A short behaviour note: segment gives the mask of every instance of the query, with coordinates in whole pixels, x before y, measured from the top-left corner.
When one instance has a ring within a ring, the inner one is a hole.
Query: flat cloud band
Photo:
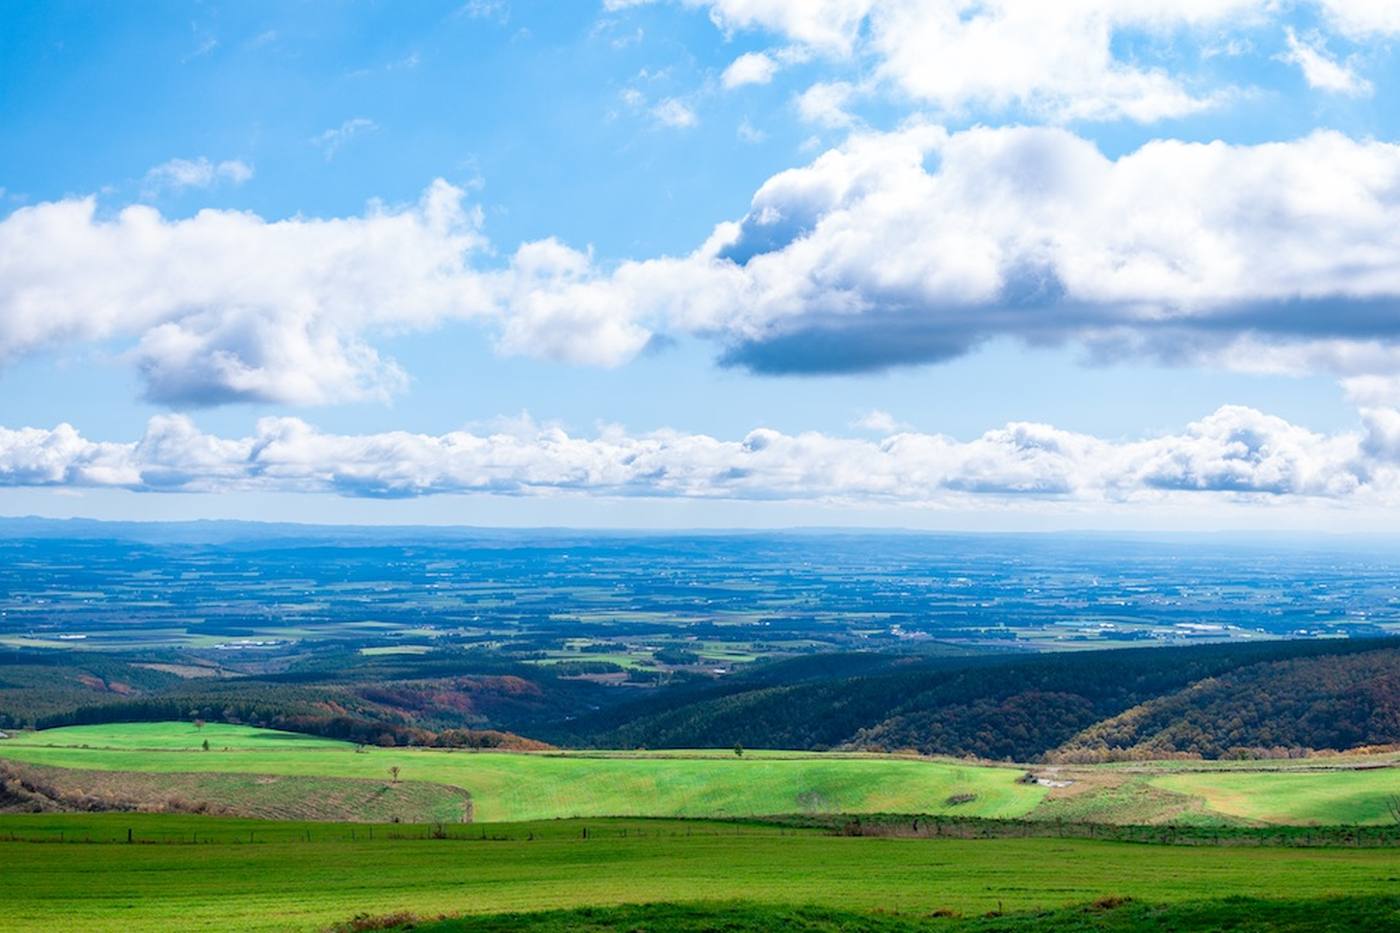
[[[1354,502],[1388,502],[1400,498],[1400,411],[1363,408],[1361,430],[1324,436],[1246,407],[1224,407],[1176,434],[1118,443],[1035,423],[1012,423],[966,442],[935,434],[898,431],[878,440],[757,429],[737,441],[668,431],[632,435],[616,427],[589,438],[530,423],[496,433],[455,432],[436,436],[399,432],[359,435],[326,434],[295,418],[264,418],[251,437],[224,438],[202,432],[183,415],[153,417],[142,439],[128,443],[92,442],[67,423],[52,429],[0,429],[0,487],[116,488],[144,492],[222,492],[243,490],[333,494],[352,497],[410,497],[440,494],[561,495],[758,500],[791,500],[931,506],[984,498],[1110,503],[1197,495],[1274,501],[1300,497]]]

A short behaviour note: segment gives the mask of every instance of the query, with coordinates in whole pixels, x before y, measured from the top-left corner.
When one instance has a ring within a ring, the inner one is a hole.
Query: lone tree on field
[[[194,727],[198,730],[202,729],[205,724],[205,720],[201,718],[195,718],[193,722]]]
[[[1392,819],[1398,824],[1400,824],[1400,795],[1390,795],[1386,801],[1387,810]]]
[[[741,743],[736,742],[733,750],[736,757],[742,757],[744,751]]]
[[[210,746],[209,742],[206,738],[202,743],[202,749],[205,751],[210,751]]]
[[[393,783],[398,783],[400,771],[400,766],[394,765],[389,768],[389,772]]]

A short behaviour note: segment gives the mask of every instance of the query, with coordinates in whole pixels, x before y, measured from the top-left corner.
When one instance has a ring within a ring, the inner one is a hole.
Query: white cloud
[[[1163,69],[1141,66],[1114,56],[1113,39],[1122,31],[1146,32],[1170,39],[1174,33],[1264,16],[1271,8],[1270,0],[1194,0],[1168,5],[1155,0],[1076,0],[1067,4],[1034,0],[682,0],[687,6],[707,8],[716,25],[727,32],[756,28],[780,36],[801,48],[833,59],[873,57],[877,76],[901,94],[949,113],[962,113],[974,108],[1004,109],[1018,106],[1055,120],[1127,118],[1145,122],[1188,114],[1213,105],[1217,96],[1193,94],[1182,80]]]
[[[1232,98],[1231,88],[1201,89],[1184,56],[1172,53],[1174,42],[1211,43],[1204,50],[1248,48],[1248,39],[1238,34],[1288,20],[1300,5],[1319,9],[1325,27],[1353,41],[1400,34],[1400,5],[1390,0],[1302,0],[1293,4],[1270,0],[1066,0],[1060,3],[1043,0],[678,0],[686,6],[704,8],[722,31],[762,30],[814,53],[863,68],[868,61],[875,77],[900,95],[948,114],[1020,110],[1051,121],[1127,119],[1146,122],[1189,115]],[[1313,47],[1290,53],[1309,60],[1311,72],[1335,83],[1341,77]],[[1122,38],[1131,43],[1133,54],[1121,53]],[[614,8],[638,3],[618,0]]]
[[[766,53],[745,53],[734,60],[722,73],[721,80],[724,87],[730,89],[752,84],[769,84],[778,68],[777,62]]]
[[[975,3],[966,0],[878,3],[871,16],[871,47],[879,58],[878,74],[909,97],[957,114],[976,108],[1002,110],[1019,106],[1051,120],[1110,120],[1124,117],[1144,123],[1192,113],[1212,105],[1213,97],[1196,94],[1163,68],[1139,66],[1114,56],[1113,36],[1127,30],[1156,32],[1163,35],[1230,19],[1258,5],[1251,0],[1171,4],[1116,0],[1068,3],[1046,3],[1009,0]]]
[[[738,138],[743,142],[755,144],[760,143],[766,140],[767,134],[762,130],[756,127],[745,117],[740,123],[736,131]],[[3,189],[0,189],[0,195],[3,195]]]
[[[877,0],[677,0],[687,7],[707,9],[716,26],[727,33],[747,29],[762,29],[783,34],[804,45],[829,53],[850,53],[867,14]],[[613,11],[653,4],[657,0],[604,0],[604,10]]]
[[[149,196],[154,196],[165,190],[180,191],[191,188],[209,188],[218,182],[225,181],[234,185],[240,185],[251,179],[254,173],[252,166],[240,160],[227,160],[215,163],[202,156],[193,160],[175,158],[150,169],[143,178],[143,191]]]
[[[373,120],[363,117],[354,117],[343,122],[339,127],[331,128],[312,138],[311,142],[323,151],[326,160],[331,161],[345,144],[357,136],[376,131],[379,127]]]
[[[211,35],[197,36],[198,42],[195,48],[180,59],[181,64],[186,64],[210,54],[220,46],[219,40]]]
[[[395,210],[375,204],[364,217],[323,220],[296,218],[271,223],[247,212],[205,210],[187,219],[169,220],[150,207],[130,206],[109,220],[98,217],[94,198],[73,199],[22,208],[0,222],[0,361],[70,341],[136,341],[129,355],[143,375],[148,398],[176,405],[246,400],[310,403],[387,395],[402,385],[404,376],[391,361],[382,360],[363,335],[433,327],[445,319],[490,313],[492,284],[470,268],[469,258],[484,247],[479,215],[463,206],[463,191],[437,181],[416,205]]]
[[[508,20],[510,13],[510,4],[504,0],[468,0],[459,10],[459,14],[474,19],[493,19],[503,23]]]
[[[848,82],[820,82],[810,86],[796,98],[798,111],[803,120],[829,128],[844,128],[853,125],[856,121],[846,108],[857,90]]]
[[[651,109],[651,114],[658,122],[669,127],[678,128],[688,128],[696,126],[699,121],[692,108],[685,103],[675,98],[665,98]]]
[[[1379,36],[1392,36],[1400,34],[1400,6],[1391,0],[1316,0],[1326,17],[1338,30],[1348,37],[1359,40]]]
[[[617,279],[600,276],[593,267],[591,255],[576,251],[552,239],[522,245],[512,257],[510,272],[498,280],[507,293],[499,297],[510,310],[497,346],[504,353],[542,357],[587,365],[616,366],[632,358],[646,346],[653,334],[632,318],[627,307],[618,303],[629,298],[622,271]]]
[[[248,213],[212,210],[174,221],[143,205],[101,219],[91,197],[23,207],[0,221],[0,361],[73,343],[116,342],[139,369],[149,398],[173,405],[255,400],[302,404],[389,396],[407,376],[373,346],[379,336],[474,318],[490,327],[500,351],[593,365],[617,366],[672,333],[716,340],[727,364],[773,373],[857,371],[949,359],[997,336],[1035,343],[1076,343],[1101,356],[1139,354],[1252,371],[1329,372],[1345,378],[1400,376],[1400,326],[1390,312],[1400,294],[1400,146],[1321,132],[1296,141],[1247,146],[1157,141],[1114,159],[1068,131],[1051,128],[974,129],[956,133],[916,122],[894,133],[860,132],[806,166],[774,175],[755,193],[747,216],[723,224],[689,255],[608,263],[553,239],[524,244],[503,265],[481,266],[490,252],[478,212],[463,206],[464,191],[439,181],[411,208],[372,207],[363,217],[269,221]]]
[[[723,225],[691,256],[630,262],[608,271],[580,260],[563,286],[575,290],[581,283],[632,327],[709,335],[727,344],[727,362],[769,372],[849,371],[952,358],[994,336],[1011,336],[1035,343],[1076,341],[1100,354],[1147,353],[1238,368],[1332,372],[1347,376],[1400,372],[1400,327],[1388,310],[1400,295],[1400,146],[1322,131],[1296,141],[1249,146],[1157,141],[1112,160],[1079,136],[1054,128],[974,129],[956,133],[915,123],[897,133],[859,133],[805,167],[778,173],[760,188],[745,219]]]
[[[663,430],[634,436],[612,427],[589,439],[523,419],[492,433],[333,435],[293,418],[263,418],[250,438],[223,438],[203,433],[183,416],[154,417],[141,440],[129,443],[91,442],[66,423],[54,429],[0,429],[0,486],[118,487],[140,491],[283,491],[381,497],[480,492],[510,495],[581,495],[786,500],[936,506],[985,497],[1071,503],[1158,501],[1205,496],[1257,502],[1304,497],[1364,503],[1394,502],[1400,494],[1400,411],[1365,411],[1363,431],[1324,436],[1248,408],[1226,407],[1174,434],[1118,443],[1033,423],[1012,423],[964,443],[938,434],[898,433],[874,441],[758,428],[737,441]]]
[[[1369,96],[1374,90],[1371,83],[1357,74],[1350,65],[1343,64],[1329,57],[1321,38],[1300,39],[1294,30],[1290,28],[1285,32],[1289,52],[1279,55],[1281,59],[1298,66],[1309,86],[1319,90],[1351,96]]]
[[[873,409],[851,422],[851,427],[884,435],[907,429],[908,425],[896,419],[889,412],[878,409]]]

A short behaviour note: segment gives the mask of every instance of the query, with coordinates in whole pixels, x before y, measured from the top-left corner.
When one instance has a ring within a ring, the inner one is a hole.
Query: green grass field
[[[0,743],[0,757],[43,765],[89,770],[170,773],[248,773],[316,777],[389,779],[389,768],[398,766],[400,780],[449,784],[471,793],[477,821],[511,821],[583,816],[730,817],[817,812],[873,813],[877,812],[948,813],[992,818],[1025,815],[1045,797],[1045,788],[1016,783],[1021,770],[888,757],[744,754],[676,756],[555,755],[371,748],[358,753],[350,744],[243,727],[209,724],[198,730],[184,723],[71,727],[27,734]],[[969,803],[949,804],[956,795],[976,795]],[[212,750],[199,750],[206,739]]]
[[[1400,767],[1387,769],[1316,772],[1281,772],[1265,774],[1235,772],[1174,774],[1151,778],[1152,785],[1174,793],[1201,798],[1209,810],[1246,820],[1270,823],[1341,823],[1375,824],[1395,822],[1387,806],[1387,799],[1400,794]]]
[[[18,734],[0,748],[30,745],[65,747],[87,746],[107,750],[169,750],[200,751],[204,740],[213,747],[246,750],[302,750],[316,748],[346,749],[348,743],[305,734],[218,723],[207,723],[202,728],[187,722],[158,722],[154,723],[125,723],[91,726],[79,726]]]
[[[1079,767],[1066,770],[1076,788],[1051,794],[1044,787],[1018,783],[1021,768],[883,755],[748,751],[740,758],[728,750],[630,752],[586,751],[530,754],[413,748],[357,750],[347,742],[244,726],[171,722],[69,727],[19,735],[0,743],[0,757],[37,765],[86,771],[189,775],[182,787],[204,775],[205,789],[190,785],[183,796],[220,801],[237,813],[298,816],[314,814],[289,799],[296,792],[309,799],[347,792],[343,779],[391,782],[390,769],[397,766],[399,781],[461,789],[471,794],[475,820],[500,821],[603,816],[722,818],[805,813],[924,813],[990,818],[1043,818],[1125,823],[1387,824],[1394,821],[1386,802],[1400,791],[1400,767],[1347,769],[1343,758],[1325,759],[1326,770],[1305,770],[1306,761],[1240,771],[1238,763],[1165,763],[1157,774],[1152,765]],[[298,778],[300,788],[284,787],[284,809],[268,809],[269,788],[247,781],[248,774]],[[455,798],[403,809],[404,818],[461,810]],[[373,820],[398,811],[380,806],[364,816]],[[214,779],[215,775],[244,776],[242,780]]]
[[[738,899],[766,904],[924,915],[941,908],[969,915],[1057,908],[1111,896],[1151,903],[1189,903],[1231,896],[1295,899],[1394,895],[1400,887],[1400,866],[1393,851],[1380,849],[1193,848],[1055,839],[934,840],[843,837],[760,825],[670,821],[591,820],[449,827],[454,838],[430,839],[426,827],[392,826],[346,826],[131,814],[0,815],[6,930],[317,929],[356,915],[410,911],[426,917],[669,901],[720,902]],[[58,840],[65,842],[8,841],[10,837]],[[129,827],[137,843],[124,843]]]

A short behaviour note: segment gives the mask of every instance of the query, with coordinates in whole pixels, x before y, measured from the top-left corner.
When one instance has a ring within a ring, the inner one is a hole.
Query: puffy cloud
[[[1285,32],[1289,50],[1279,58],[1298,66],[1309,86],[1324,91],[1352,96],[1369,96],[1374,90],[1370,82],[1356,74],[1350,66],[1340,63],[1328,56],[1320,39],[1312,38],[1308,40],[1300,39],[1294,30],[1290,28]]]
[[[731,89],[752,84],[768,84],[778,69],[778,64],[771,56],[761,53],[745,53],[734,60],[721,75],[721,82],[725,88]]]
[[[633,326],[708,334],[724,342],[727,363],[772,373],[853,371],[954,358],[993,336],[1011,336],[1035,343],[1077,342],[1102,355],[1141,353],[1247,369],[1330,372],[1348,376],[1400,373],[1400,321],[1392,311],[1400,292],[1400,146],[1320,132],[1296,141],[1249,146],[1158,141],[1113,160],[1082,138],[1056,128],[979,128],[957,133],[918,123],[895,133],[859,133],[803,168],[781,172],[759,188],[744,219],[722,226],[689,257],[626,263],[611,273],[579,267],[570,282],[584,281]]]
[[[1359,40],[1380,36],[1392,36],[1400,34],[1400,7],[1391,0],[1316,0],[1326,18],[1340,31],[1351,38]]]
[[[878,3],[872,11],[870,45],[880,61],[878,74],[909,97],[957,114],[976,107],[1000,110],[1018,106],[1053,120],[1111,120],[1125,117],[1142,123],[1189,114],[1213,105],[1213,98],[1192,93],[1181,79],[1160,68],[1143,67],[1115,56],[1114,37],[1129,30],[1165,34],[1225,22],[1262,6],[1255,0],[1227,0],[1165,4],[1136,0],[1080,0],[1068,3],[1043,3],[1032,0],[938,0],[923,2]]]
[[[699,121],[693,109],[685,103],[675,98],[665,98],[651,109],[652,116],[661,124],[675,128],[688,128],[696,126]]]
[[[630,279],[625,268],[612,277],[596,273],[590,256],[551,239],[520,246],[513,258],[510,273],[501,279],[510,288],[505,300],[511,309],[497,347],[507,353],[534,356],[590,365],[616,366],[638,354],[652,338],[651,332],[631,318],[628,305]],[[649,263],[644,268],[651,274],[662,274],[663,263]],[[638,290],[649,291],[647,284],[638,283]]]
[[[1400,413],[1393,409],[1366,411],[1363,431],[1324,436],[1248,408],[1226,407],[1174,434],[1118,443],[1035,423],[1012,423],[966,442],[935,434],[898,432],[875,441],[760,428],[735,441],[663,430],[634,436],[612,427],[589,439],[526,420],[491,433],[333,435],[293,418],[264,418],[251,437],[227,439],[202,433],[182,415],[153,418],[143,439],[126,444],[90,442],[67,424],[52,429],[0,430],[0,486],[114,487],[142,491],[216,491],[239,490],[318,492],[363,497],[402,497],[446,493],[549,494],[785,500],[936,505],[983,496],[1077,502],[1160,500],[1205,494],[1252,501],[1301,497],[1392,502],[1400,492]]]
[[[846,53],[852,49],[867,15],[876,4],[875,0],[684,0],[687,6],[707,8],[716,25],[726,31],[760,28],[788,36],[794,41],[825,52]]]
[[[94,198],[71,199],[21,208],[0,222],[0,361],[70,341],[136,340],[130,355],[144,377],[148,398],[175,405],[247,400],[310,403],[386,395],[402,384],[403,374],[368,344],[363,335],[432,327],[444,319],[491,312],[490,284],[470,268],[469,258],[485,246],[478,215],[462,205],[463,191],[438,181],[413,206],[397,209],[374,205],[364,217],[321,220],[298,218],[272,222],[244,212],[205,210],[187,219],[169,220],[147,206],[130,206],[111,218],[99,217]]]
[[[858,132],[805,167],[779,172],[759,188],[745,217],[721,224],[691,254],[608,263],[553,239],[522,244],[505,264],[481,265],[489,252],[479,213],[464,205],[464,192],[439,180],[413,206],[372,206],[363,217],[269,221],[245,212],[209,210],[175,221],[143,205],[103,218],[90,197],[23,207],[0,221],[0,361],[69,342],[117,342],[140,370],[149,399],[178,405],[254,400],[304,404],[392,395],[406,375],[374,347],[378,337],[471,318],[488,324],[502,352],[614,367],[675,333],[714,339],[724,363],[770,373],[863,371],[953,358],[994,337],[1080,345],[1100,356],[1140,354],[1247,370],[1334,373],[1347,379],[1400,376],[1400,146],[1321,132],[1298,140],[1250,146],[1157,141],[1114,159],[1063,129],[1014,127],[956,132],[917,122],[893,133]]]
[[[679,0],[687,6],[704,8],[723,31],[762,30],[829,58],[872,63],[874,76],[909,99],[953,114],[1018,109],[1054,121],[1131,119],[1142,123],[1182,116],[1213,106],[1229,94],[1203,93],[1182,64],[1190,58],[1170,53],[1171,41],[1185,36],[1216,41],[1222,32],[1242,31],[1287,21],[1298,5],[1317,8],[1324,26],[1354,42],[1400,33],[1400,8],[1390,0],[1304,0],[1301,5],[1264,0],[1059,0]],[[1320,86],[1337,91],[1349,70],[1323,56],[1315,45],[1292,43],[1290,54]],[[1365,83],[1353,76],[1346,93],[1359,93]]]
[[[803,120],[830,128],[842,128],[852,126],[857,120],[846,109],[857,89],[848,82],[819,82],[812,85],[797,97],[798,111]]]

